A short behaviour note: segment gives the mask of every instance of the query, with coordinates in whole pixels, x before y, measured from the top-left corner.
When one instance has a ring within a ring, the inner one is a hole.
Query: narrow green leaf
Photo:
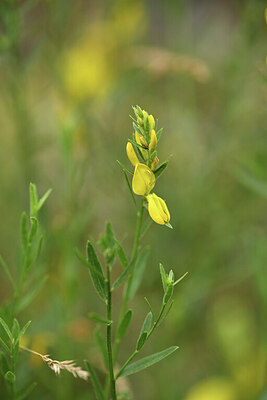
[[[139,336],[141,336],[141,335],[144,331],[149,332],[150,330],[153,316],[151,312],[151,310],[146,316],[146,317],[142,326],[141,331]]]
[[[37,191],[36,185],[32,183],[31,182],[29,186],[30,200],[30,214],[32,217],[36,217],[37,211],[38,196]]]
[[[108,247],[113,248],[115,246],[116,242],[115,235],[114,235],[110,221],[107,221],[106,224],[106,236]]]
[[[186,273],[173,283],[173,287],[174,286],[184,279],[185,277],[188,273],[187,271]]]
[[[17,341],[18,343],[20,339],[25,333],[31,323],[31,321],[28,321],[24,326],[19,333],[19,334],[15,342],[16,345]]]
[[[52,191],[51,187],[50,189],[47,190],[47,191],[38,202],[37,205],[37,211],[39,211],[42,207],[45,202],[51,193]]]
[[[14,340],[16,341],[17,337],[18,338],[20,331],[20,327],[18,322],[16,318],[14,318],[13,322],[12,331],[12,335]]]
[[[145,296],[144,299],[148,305],[149,308],[152,314],[154,321],[155,319],[155,315],[153,311],[152,307],[149,301]]]
[[[25,399],[30,395],[37,385],[37,384],[38,383],[34,382],[28,386],[17,398],[17,400],[23,400]]]
[[[37,218],[33,217],[30,217],[31,222],[31,226],[30,231],[28,237],[28,243],[31,244],[37,232],[38,228],[38,222]]]
[[[15,377],[14,373],[11,371],[7,371],[4,377],[7,382],[12,384],[14,383],[16,378]]]
[[[121,275],[120,275],[114,283],[112,287],[112,291],[114,290],[122,284],[127,278],[131,272],[134,268],[135,262],[133,261],[131,262],[130,262],[127,268],[125,268]]]
[[[120,376],[127,376],[141,371],[144,369],[149,367],[162,360],[178,349],[178,346],[173,346],[169,348],[162,351],[149,356],[143,358],[125,367],[125,369],[121,372]]]
[[[163,132],[163,128],[161,128],[156,132],[157,140],[159,141],[161,136]]]
[[[130,173],[132,176],[133,174],[133,172],[118,160],[117,161],[117,162],[121,167],[123,170],[124,171]]]
[[[1,265],[9,280],[13,287],[14,288],[15,288],[15,284],[11,274],[9,270],[9,268],[5,262],[1,255],[0,256],[0,265]]]
[[[4,320],[0,317],[0,322],[7,335],[12,342],[13,338],[13,337],[11,332],[8,326]]]
[[[117,247],[117,253],[122,265],[126,268],[127,268],[128,264],[128,260],[126,255],[122,246],[118,241],[117,239],[116,243]]]
[[[47,280],[48,279],[48,275],[46,275],[38,281],[34,286],[20,301],[17,308],[18,312],[20,312],[29,305],[32,301],[37,295]]]
[[[110,321],[100,316],[95,313],[89,313],[89,317],[90,319],[95,321],[98,322],[102,323],[106,325],[111,325],[112,323],[112,321]]]
[[[150,250],[149,247],[144,247],[138,255],[136,262],[134,275],[133,276],[131,287],[129,293],[129,300],[131,300],[134,296],[140,285],[142,281],[145,269],[147,264],[147,260],[149,255]]]
[[[23,212],[21,216],[21,239],[24,251],[26,250],[28,243],[28,221],[26,212]]]
[[[167,160],[163,162],[154,172],[155,177],[158,178],[166,168],[168,166],[169,160]]]
[[[162,282],[164,293],[165,293],[167,289],[167,285],[166,274],[165,270],[162,264],[160,262],[160,271]]]
[[[0,343],[7,353],[11,353],[11,351],[2,338],[0,336]]]
[[[85,360],[84,362],[85,362],[86,367],[88,370],[89,371],[92,382],[93,387],[97,400],[105,400],[105,396],[98,378],[95,372],[95,371],[89,362]]]
[[[87,264],[92,280],[97,291],[101,298],[106,299],[106,295],[105,280],[101,266],[93,246],[89,240],[87,243],[87,259],[88,263]]]
[[[108,358],[106,345],[105,340],[102,334],[101,333],[100,328],[98,325],[96,329],[95,328],[95,333],[96,341],[102,355],[106,368],[108,367]]]
[[[147,148],[146,148],[143,146],[138,144],[137,142],[130,139],[127,140],[132,144],[132,145],[137,147],[138,148],[143,149],[141,150],[146,150],[147,152]]]
[[[136,206],[136,202],[131,186],[127,175],[125,171],[123,170],[124,175],[127,185],[128,188],[130,193],[135,206]]]
[[[127,332],[131,321],[132,315],[132,311],[130,308],[125,314],[118,327],[117,334],[117,339],[120,340],[125,336]]]
[[[138,351],[142,348],[146,341],[148,333],[147,331],[144,331],[139,337],[137,342],[136,349]]]

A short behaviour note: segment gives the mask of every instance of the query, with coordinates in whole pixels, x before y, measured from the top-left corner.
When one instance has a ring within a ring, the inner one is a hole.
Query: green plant
[[[96,335],[97,343],[107,369],[107,376],[105,390],[101,385],[100,381],[91,363],[85,362],[90,374],[96,398],[102,400],[109,398],[116,400],[118,396],[115,382],[121,377],[136,373],[160,361],[175,351],[178,347],[174,346],[132,362],[139,353],[156,328],[164,321],[173,304],[172,296],[174,287],[186,274],[175,282],[172,270],[167,274],[160,263],[160,271],[163,288],[163,295],[161,308],[158,313],[154,312],[151,305],[145,296],[145,300],[149,309],[137,338],[134,350],[115,374],[114,367],[122,338],[126,335],[132,318],[132,310],[128,308],[128,303],[134,296],[142,281],[149,253],[149,247],[140,248],[140,240],[151,224],[151,218],[157,223],[171,228],[170,222],[170,214],[164,200],[151,192],[155,185],[157,179],[168,165],[168,159],[158,166],[157,145],[163,130],[157,130],[154,117],[138,107],[133,107],[135,114],[133,121],[134,134],[132,139],[128,141],[126,149],[128,157],[134,168],[134,173],[120,162],[133,202],[137,206],[134,194],[142,196],[137,214],[137,219],[132,252],[130,257],[127,257],[122,245],[114,235],[110,222],[106,222],[106,230],[97,243],[104,256],[105,262],[105,274],[92,242],[87,241],[87,255],[85,259],[77,249],[77,255],[89,270],[96,291],[106,306],[106,316],[98,315],[94,313],[89,314],[90,318],[106,327],[106,340],[98,327]],[[114,291],[118,289],[123,283],[125,286],[119,320],[116,328],[113,323],[112,295]],[[111,277],[116,256],[124,269],[117,279],[113,283]],[[150,215],[144,223],[144,211],[146,207]],[[129,181],[128,174],[132,175],[132,186]],[[128,398],[130,394],[119,394]]]

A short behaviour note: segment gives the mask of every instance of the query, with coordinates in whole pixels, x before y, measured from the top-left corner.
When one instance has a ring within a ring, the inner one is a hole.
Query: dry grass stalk
[[[75,378],[79,378],[85,380],[87,380],[89,376],[89,372],[81,369],[79,366],[76,366],[75,362],[72,360],[59,361],[51,359],[48,355],[43,355],[33,350],[27,348],[23,346],[20,346],[20,348],[31,353],[36,355],[42,358],[43,361],[54,371],[56,375],[60,374],[61,370],[65,370],[71,373]]]

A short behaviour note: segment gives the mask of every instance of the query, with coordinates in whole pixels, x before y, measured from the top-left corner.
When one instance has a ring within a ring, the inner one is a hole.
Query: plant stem
[[[137,213],[137,217],[136,228],[133,247],[130,263],[132,262],[135,263],[137,256],[140,238],[142,222],[144,207],[144,203],[145,199],[143,197],[141,204],[140,209]],[[127,306],[129,299],[130,292],[134,271],[134,266],[133,269],[129,276],[126,287],[124,295],[123,302],[120,314],[118,325],[119,326],[121,321],[124,316]],[[120,341],[117,337],[115,340],[114,347],[114,363],[116,362]]]
[[[137,350],[136,349],[123,365],[119,371],[116,375],[116,379],[118,379],[123,371],[133,358],[137,355],[139,351]]]
[[[157,318],[149,332],[146,340],[150,337],[153,332],[158,325],[166,307],[166,305],[167,304],[163,303],[161,309]],[[120,376],[123,371],[133,358],[137,355],[139,351],[136,349],[127,360],[123,365],[119,371],[116,375],[115,379],[117,380]]]
[[[108,365],[109,369],[109,373],[110,389],[112,400],[117,400],[117,399],[114,374],[113,365],[112,348],[111,329],[111,325],[107,325],[107,333],[106,337],[107,341]],[[108,290],[107,307],[107,318],[110,322],[112,318],[112,300],[110,284],[110,267],[111,266],[107,265],[107,286]]]

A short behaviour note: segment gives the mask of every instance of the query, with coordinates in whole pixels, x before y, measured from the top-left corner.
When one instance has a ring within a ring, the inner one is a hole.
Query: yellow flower
[[[159,197],[154,193],[147,195],[148,205],[148,210],[151,217],[156,223],[163,225],[169,222],[170,220],[170,214],[166,204],[164,200]]]
[[[157,138],[155,130],[153,129],[151,132],[151,136],[149,146],[149,151],[151,152],[155,150],[157,145]]]
[[[132,165],[135,167],[137,163],[139,163],[138,157],[137,157],[134,149],[132,144],[129,142],[128,141],[126,148],[127,155]]]
[[[155,184],[155,176],[154,174],[149,167],[144,164],[138,162],[135,166],[134,177],[133,175],[132,185],[133,191],[135,194],[144,196],[148,195],[153,188]]]

